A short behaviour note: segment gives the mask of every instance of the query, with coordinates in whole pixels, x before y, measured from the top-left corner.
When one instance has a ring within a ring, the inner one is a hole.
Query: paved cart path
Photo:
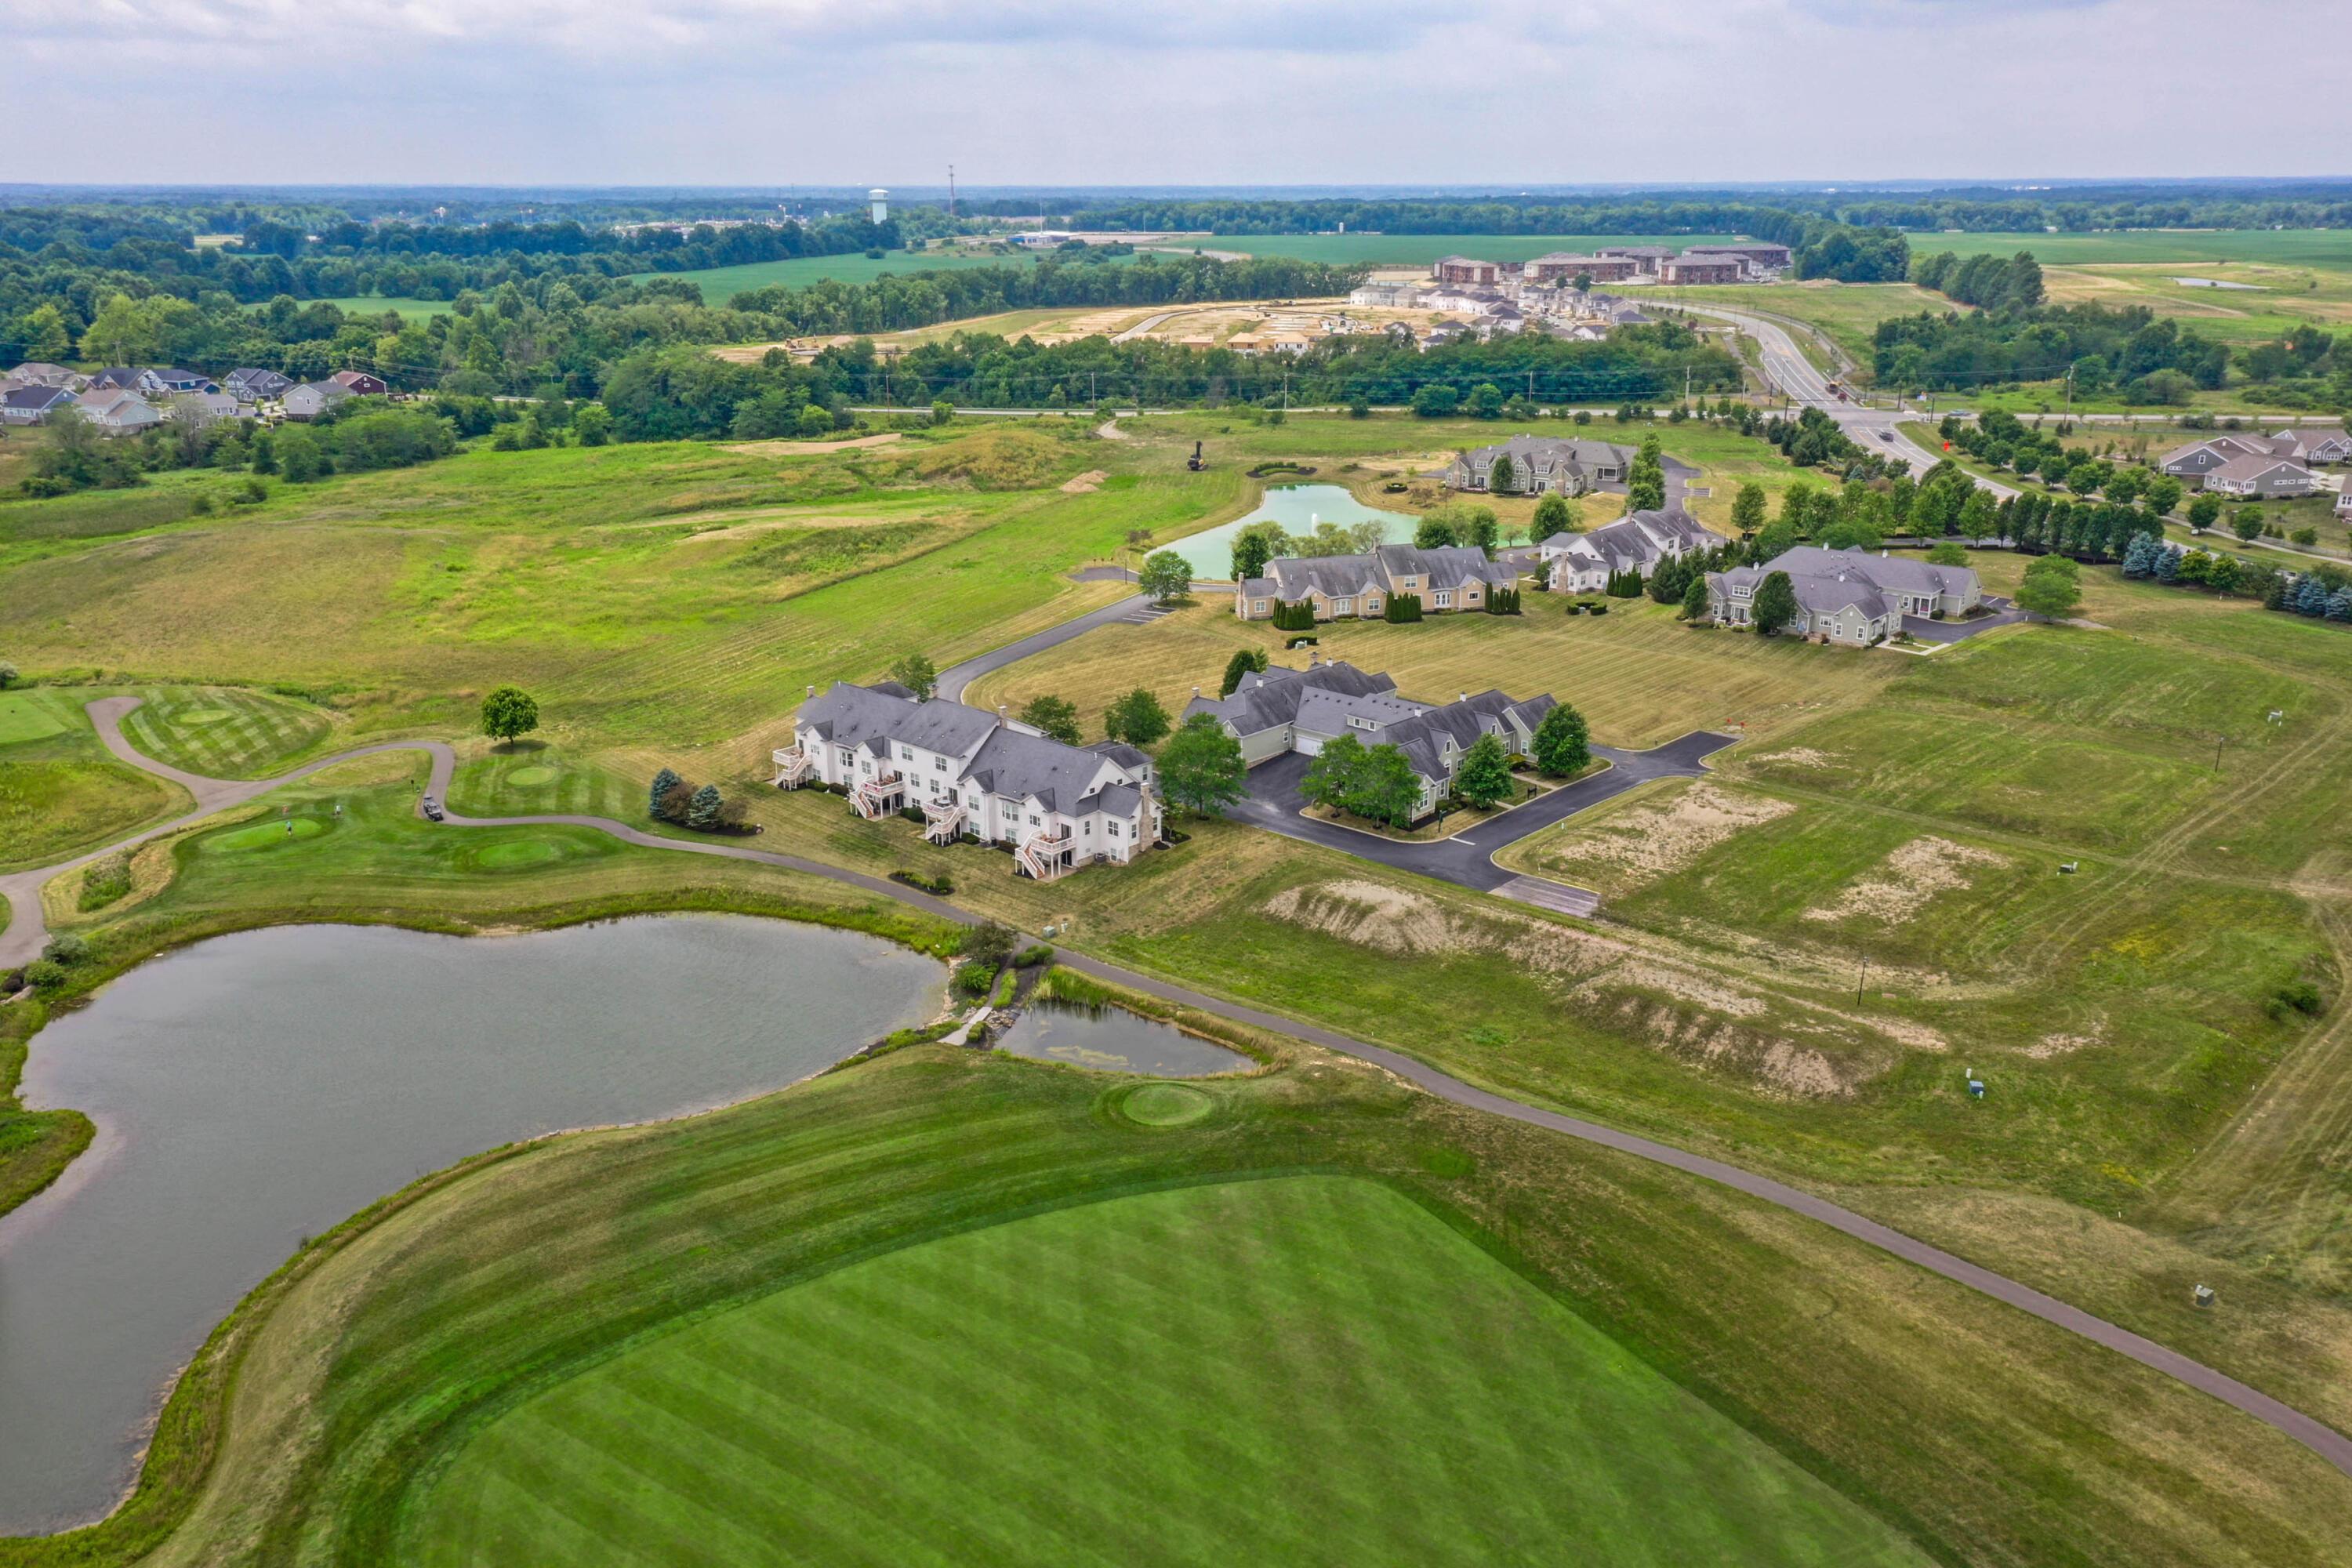
[[[1205,994],[1066,950],[1056,959],[1075,970],[1200,1012],[1304,1040],[1370,1062],[1450,1102],[1542,1128],[1700,1177],[1812,1219],[2119,1353],[2224,1402],[2303,1444],[2352,1477],[2352,1437],[2229,1375],[2055,1298],[1776,1179],[1639,1135],[1526,1104],[1453,1078],[1416,1059],[1318,1026]],[[211,780],[141,755],[121,735],[120,721],[141,700],[119,696],[92,702],[88,710],[109,752],[132,765],[190,788],[199,810],[122,842],[136,843],[351,758],[397,750],[424,750],[431,758],[430,794],[445,802],[457,761],[448,744],[429,741],[395,741],[353,749],[265,782]],[[643,847],[769,864],[886,897],[957,923],[976,924],[980,917],[930,895],[864,873],[733,842],[672,839],[594,816],[564,814],[482,819],[449,816],[450,826],[559,825],[593,828]],[[40,942],[40,882],[123,847],[121,843],[61,864],[1,879],[16,914],[3,940],[9,952]],[[1693,736],[1660,752],[1719,738]]]

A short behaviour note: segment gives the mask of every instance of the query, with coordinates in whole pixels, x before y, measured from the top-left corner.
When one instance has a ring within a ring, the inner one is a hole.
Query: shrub
[[[1285,644],[1286,651],[1295,650],[1302,647],[1312,647],[1318,646],[1318,638],[1311,635],[1296,635],[1286,638]]]
[[[63,965],[74,965],[84,962],[89,957],[89,945],[83,937],[72,933],[60,933],[51,937],[41,952],[44,959]]]
[[[1052,962],[1056,951],[1053,946],[1044,943],[1035,943],[1022,949],[1011,961],[1014,967],[1024,968],[1033,967]]]
[[[77,902],[78,909],[83,911],[97,910],[117,901],[130,893],[132,882],[129,854],[119,853],[91,866],[85,874]]]
[[[64,965],[53,960],[45,958],[28,964],[22,973],[25,984],[38,990],[53,990],[62,985],[68,978],[68,971]]]
[[[1383,605],[1382,619],[1391,624],[1403,624],[1419,622],[1423,618],[1421,596],[1414,594],[1392,594]]]
[[[996,973],[994,965],[975,960],[958,966],[953,977],[954,989],[967,996],[976,998],[986,995],[992,985]]]
[[[1487,613],[1494,615],[1521,615],[1520,589],[1514,588],[1496,588],[1490,591],[1486,606]]]
[[[2265,1005],[2266,1013],[2273,1019],[2283,1019],[2291,1012],[2315,1016],[2322,1009],[2322,997],[2316,986],[2309,981],[2298,980],[2279,985]]]
[[[1013,953],[1018,934],[1001,922],[987,921],[964,931],[960,950],[963,956],[983,963],[992,969],[1001,966]]]

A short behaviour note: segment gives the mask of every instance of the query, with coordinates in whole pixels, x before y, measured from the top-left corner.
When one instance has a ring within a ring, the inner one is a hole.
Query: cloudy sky
[[[0,0],[0,101],[11,109],[0,182],[933,184],[951,161],[966,184],[1467,184],[2352,174],[2352,107],[2332,45],[2304,62],[2278,40],[2340,38],[2342,0]],[[2200,57],[2200,37],[2226,55],[2256,39],[2280,83]]]

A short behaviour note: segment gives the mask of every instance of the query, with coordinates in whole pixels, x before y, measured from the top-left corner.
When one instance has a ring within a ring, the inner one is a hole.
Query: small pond
[[[995,1046],[1013,1055],[1105,1070],[1163,1077],[1196,1077],[1250,1069],[1251,1059],[1169,1025],[1115,1006],[1094,1009],[1033,1000]]]
[[[1165,547],[1186,558],[1197,579],[1214,581],[1230,581],[1232,538],[1245,526],[1271,519],[1290,533],[1309,534],[1318,521],[1348,526],[1369,521],[1383,524],[1385,542],[1410,542],[1420,521],[1416,516],[1367,506],[1342,485],[1311,483],[1267,488],[1261,506],[1242,519],[1178,541]]]
[[[312,1236],[413,1179],[486,1148],[566,1128],[646,1120],[718,1106],[802,1079],[888,1031],[934,1016],[943,976],[938,963],[868,936],[779,921],[692,915],[640,918],[546,933],[471,939],[363,927],[292,926],[216,938],[138,967],[36,1037],[23,1085],[28,1104],[83,1109],[100,1127],[94,1145],[56,1187],[0,1222],[0,1534],[54,1528],[106,1512],[131,1479],[142,1430],[167,1383],[243,1294]]]

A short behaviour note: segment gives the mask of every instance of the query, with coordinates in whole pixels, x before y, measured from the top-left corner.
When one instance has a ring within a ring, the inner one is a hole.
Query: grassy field
[[[1597,247],[1611,246],[1666,245],[1679,247],[1731,241],[1739,237],[1723,234],[1638,235],[1461,235],[1351,234],[1348,235],[1262,235],[1220,236],[1170,244],[1258,256],[1280,256],[1338,265],[1366,264],[1387,268],[1425,267],[1444,256],[1459,254],[1496,261],[1521,261],[1553,252],[1590,254]]]
[[[0,1543],[0,1563],[290,1563],[612,1559],[630,1547],[633,1507],[713,1526],[654,1561],[768,1562],[782,1549],[854,1561],[980,1560],[1013,1528],[1062,1561],[1264,1561],[1408,1563],[1580,1554],[1612,1561],[1815,1561],[2340,1562],[2341,1479],[2299,1449],[2160,1378],[1837,1237],[1703,1184],[1433,1101],[1354,1064],[1279,1049],[1275,1071],[1204,1085],[1213,1114],[1185,1126],[1155,1125],[1121,1109],[1143,1086],[1003,1058],[919,1047],[723,1113],[510,1150],[416,1188],[304,1250],[217,1334],[166,1411],[141,1493],[110,1524],[50,1543]],[[535,1502],[449,1553],[468,1510],[525,1479]],[[542,1512],[583,1479],[608,1534],[583,1541]],[[762,1458],[798,1452],[813,1468],[777,1475]],[[549,1417],[578,1413],[559,1447]]]
[[[403,1557],[430,1568],[533,1560],[613,1563],[761,1559],[771,1551],[913,1563],[1033,1559],[1192,1563],[1221,1557],[1245,1540],[1255,1561],[1488,1562],[1567,1540],[1616,1562],[1925,1563],[1916,1551],[1396,1192],[1368,1181],[1311,1177],[1181,1188],[1050,1212],[893,1252],[704,1321],[561,1384],[489,1426],[464,1448],[424,1503]],[[878,1475],[844,1457],[886,1447],[896,1461]],[[1393,1440],[1438,1425],[1454,1435],[1444,1446]]]
[[[421,321],[435,315],[454,313],[454,303],[445,300],[372,295],[368,296],[334,298],[316,301],[335,306],[349,314],[376,316],[390,311],[407,321]]]
[[[720,307],[740,291],[775,286],[800,288],[828,279],[853,284],[866,283],[886,273],[903,277],[919,272],[989,266],[1021,267],[1034,265],[1034,256],[1006,256],[958,248],[915,253],[891,252],[874,259],[861,253],[792,258],[688,271],[640,273],[631,280],[680,279],[697,284],[707,305]]]
[[[230,688],[161,687],[137,691],[143,702],[122,721],[123,734],[142,753],[185,770],[211,777],[256,778],[273,776],[334,747],[335,731],[331,714],[310,704],[263,691]]]
[[[113,761],[101,747],[80,706],[88,693],[32,688],[0,693],[0,871],[18,869],[68,858],[188,808],[185,792]]]

